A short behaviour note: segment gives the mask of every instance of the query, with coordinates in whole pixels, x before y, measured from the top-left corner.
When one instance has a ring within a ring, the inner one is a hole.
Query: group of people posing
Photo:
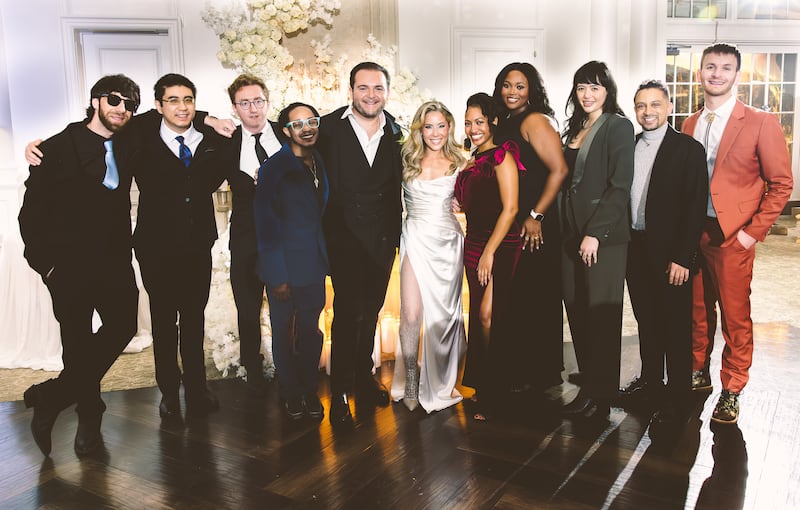
[[[324,409],[316,391],[323,336],[317,322],[325,301],[325,277],[330,274],[334,289],[329,419],[335,427],[352,423],[349,395],[362,407],[402,401],[409,410],[438,411],[463,400],[455,385],[466,352],[462,384],[474,388],[475,420],[490,419],[510,392],[539,392],[562,382],[562,300],[566,308],[579,370],[580,393],[562,412],[575,418],[605,417],[619,396],[649,395],[656,403],[655,421],[679,419],[689,390],[711,388],[709,362],[719,302],[725,342],[721,372],[722,392],[712,419],[733,424],[738,418],[738,397],[747,380],[753,347],[749,300],[755,242],[763,239],[791,195],[792,175],[784,135],[774,115],[745,106],[734,95],[741,59],[736,47],[720,43],[705,49],[698,74],[706,104],[677,131],[666,122],[672,107],[668,88],[655,79],[641,83],[634,97],[635,118],[644,131],[637,137],[618,103],[616,84],[606,64],[592,60],[576,71],[566,109],[569,120],[560,134],[539,72],[528,63],[509,63],[497,76],[493,94],[477,93],[467,100],[464,126],[469,156],[455,138],[454,116],[440,101],[421,104],[406,135],[384,108],[390,93],[390,73],[373,62],[358,63],[350,73],[351,104],[321,117],[312,104],[292,103],[279,113],[277,123],[268,122],[269,95],[262,79],[243,73],[227,89],[240,126],[195,111],[196,87],[186,77],[170,73],[155,83],[155,110],[133,117],[140,103],[139,87],[124,75],[104,76],[92,88],[87,118],[25,152],[31,166],[20,222],[28,262],[46,281],[61,328],[65,367],[59,377],[28,388],[23,398],[34,411],[31,428],[38,447],[48,456],[52,428],[60,412],[76,402],[79,420],[74,449],[81,456],[102,445],[100,380],[135,332],[137,291],[131,267],[131,246],[135,249],[151,305],[157,383],[163,396],[158,410],[164,419],[182,420],[179,389],[183,383],[187,416],[212,412],[220,404],[205,384],[203,315],[209,292],[212,244],[216,238],[211,194],[227,178],[234,196],[230,232],[231,279],[238,315],[242,361],[253,394],[265,394],[259,319],[265,289],[268,299],[279,390],[288,419],[323,418]],[[372,355],[376,325],[398,246],[400,274],[400,349],[390,390],[374,379]],[[642,372],[626,389],[619,389],[623,289],[626,278],[639,329]],[[129,188],[134,177],[140,190],[136,230],[131,236]],[[461,284],[465,273],[469,288],[469,332],[465,334]],[[90,319],[96,309],[103,325],[93,333]],[[454,213],[466,213],[466,236]]]

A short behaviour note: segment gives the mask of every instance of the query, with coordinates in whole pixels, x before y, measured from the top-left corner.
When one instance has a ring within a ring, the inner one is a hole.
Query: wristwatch
[[[530,215],[534,220],[542,222],[544,218],[544,215],[540,213],[538,213],[533,210],[531,210]]]

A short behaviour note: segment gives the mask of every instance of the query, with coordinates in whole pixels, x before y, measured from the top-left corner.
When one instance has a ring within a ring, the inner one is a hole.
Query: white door
[[[506,64],[513,62],[527,62],[533,64],[541,73],[542,60],[539,49],[543,31],[539,29],[490,29],[456,28],[453,31],[453,67],[452,77],[453,89],[452,93],[454,114],[457,119],[457,125],[462,125],[464,105],[468,97],[477,92],[485,92],[492,95],[495,77]]]
[[[130,33],[97,32],[88,31],[80,33],[80,43],[84,66],[83,81],[83,90],[88,90],[100,77],[110,74],[124,74],[136,82],[140,87],[143,112],[153,106],[153,87],[158,78],[173,69],[171,41],[166,32],[150,33],[146,32]]]

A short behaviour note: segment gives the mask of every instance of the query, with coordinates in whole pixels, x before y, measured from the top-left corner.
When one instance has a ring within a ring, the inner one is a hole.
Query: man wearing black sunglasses
[[[51,294],[55,316],[60,324],[64,368],[58,377],[30,387],[24,394],[25,406],[35,408],[31,427],[35,443],[46,456],[51,451],[51,432],[59,412],[76,403],[79,420],[74,446],[77,455],[85,455],[102,447],[100,428],[105,406],[100,395],[100,381],[136,332],[138,292],[131,263],[130,171],[123,165],[116,166],[114,136],[129,122],[139,103],[139,87],[123,74],[102,77],[92,88],[86,120],[70,124],[60,133],[43,142],[39,150],[47,156],[40,166],[31,166],[23,205],[19,215],[20,230],[25,244],[25,256],[30,266],[40,274]],[[96,310],[103,324],[96,332],[92,332],[92,314]]]

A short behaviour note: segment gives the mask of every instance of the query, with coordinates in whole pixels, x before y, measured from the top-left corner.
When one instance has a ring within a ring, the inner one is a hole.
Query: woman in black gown
[[[511,139],[519,146],[522,164],[528,171],[520,174],[518,223],[521,227],[522,252],[513,279],[510,299],[515,333],[510,339],[505,358],[511,364],[508,371],[513,389],[538,391],[560,383],[563,366],[563,320],[560,269],[560,244],[558,208],[554,205],[563,180],[568,170],[564,159],[560,137],[555,127],[554,115],[539,73],[532,64],[515,62],[505,66],[496,78],[493,96],[503,112],[496,137],[499,144]]]

